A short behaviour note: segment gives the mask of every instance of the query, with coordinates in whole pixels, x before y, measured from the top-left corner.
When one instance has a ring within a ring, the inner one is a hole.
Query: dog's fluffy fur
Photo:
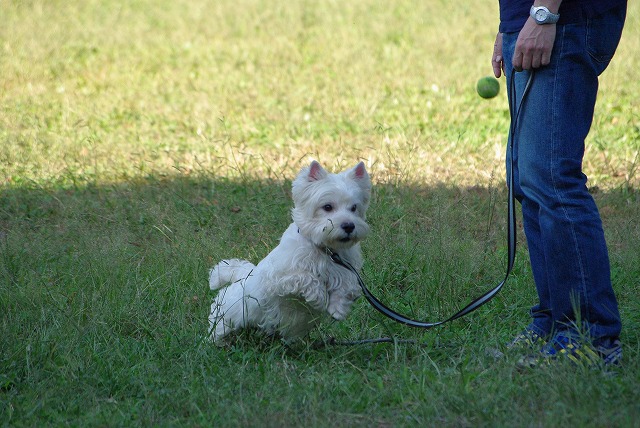
[[[293,222],[284,233],[278,246],[256,266],[245,260],[223,260],[210,271],[210,289],[220,290],[212,304],[209,318],[211,339],[219,345],[229,333],[243,328],[256,327],[269,335],[279,335],[287,342],[303,337],[316,325],[324,312],[337,320],[345,319],[360,291],[355,274],[332,261],[326,252],[328,247],[359,271],[363,264],[359,242],[370,232],[365,217],[370,198],[371,186],[370,178],[362,162],[353,168],[337,174],[328,173],[314,160],[310,166],[303,169],[294,181],[292,192],[294,203],[292,211]]]

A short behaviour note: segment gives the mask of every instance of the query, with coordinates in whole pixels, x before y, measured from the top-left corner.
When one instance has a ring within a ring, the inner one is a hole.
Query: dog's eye
[[[331,204],[327,204],[323,206],[322,209],[327,212],[331,212],[333,210],[333,206]]]
[[[350,210],[352,211],[350,212],[355,212],[357,209],[357,205],[353,205]]]

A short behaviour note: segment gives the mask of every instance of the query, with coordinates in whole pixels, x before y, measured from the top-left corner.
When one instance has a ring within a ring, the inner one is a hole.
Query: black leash
[[[510,95],[509,100],[509,107],[511,120],[509,138],[509,147],[511,159],[511,166],[508,176],[508,227],[507,234],[508,252],[506,274],[503,280],[495,287],[473,301],[453,315],[443,321],[429,322],[415,320],[392,310],[371,293],[355,268],[349,263],[341,258],[338,254],[327,248],[326,251],[334,262],[352,271],[356,276],[364,296],[371,305],[381,313],[395,321],[412,327],[429,328],[440,325],[464,316],[475,310],[495,297],[505,284],[511,273],[514,264],[516,252],[516,224],[514,186],[514,169],[513,164],[514,146],[513,141],[515,137],[518,118],[533,80],[534,73],[530,72],[528,80],[517,108],[516,107],[515,70],[512,70],[509,88]],[[378,341],[390,341],[386,339],[378,339]]]

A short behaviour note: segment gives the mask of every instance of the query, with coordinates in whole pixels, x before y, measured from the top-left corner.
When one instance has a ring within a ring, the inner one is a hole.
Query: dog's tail
[[[253,264],[245,260],[233,259],[228,260],[223,260],[210,270],[209,283],[211,290],[216,290],[230,283],[242,280],[250,276],[255,267]]]

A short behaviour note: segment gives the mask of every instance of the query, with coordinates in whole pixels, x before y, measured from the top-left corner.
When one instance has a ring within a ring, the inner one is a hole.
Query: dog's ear
[[[353,179],[362,183],[369,183],[370,179],[363,162],[359,162],[355,167],[348,171],[349,176]]]
[[[365,199],[364,201],[365,205],[368,205],[371,189],[371,182],[370,177],[367,171],[363,162],[359,162],[355,167],[348,171],[349,177],[354,180],[365,193]]]
[[[317,181],[323,179],[327,177],[327,173],[318,162],[314,160],[309,167],[308,178],[309,181]]]
[[[361,161],[356,167],[354,167],[353,172],[353,176],[357,179],[368,178],[368,174],[366,170],[364,162]]]

